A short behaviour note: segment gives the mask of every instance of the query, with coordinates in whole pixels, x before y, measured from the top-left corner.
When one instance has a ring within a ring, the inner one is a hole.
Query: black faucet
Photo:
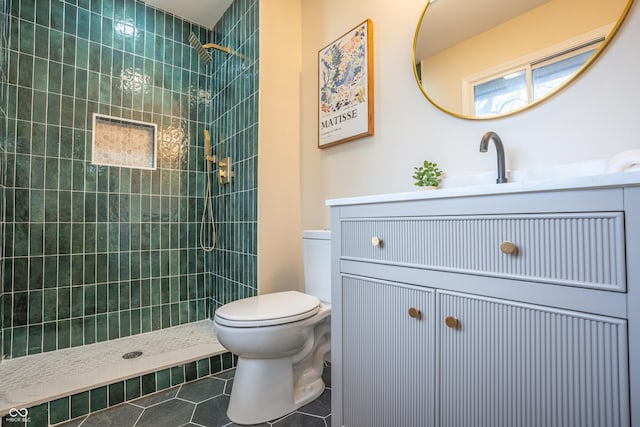
[[[505,161],[504,148],[501,139],[495,132],[491,131],[484,134],[481,141],[480,146],[480,152],[487,152],[488,148],[488,144],[490,140],[493,140],[497,153],[497,158],[498,178],[496,179],[496,183],[507,183],[508,179],[506,176],[505,165]]]

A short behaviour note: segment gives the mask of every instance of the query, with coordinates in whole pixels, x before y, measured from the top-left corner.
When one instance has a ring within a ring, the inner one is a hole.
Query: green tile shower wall
[[[198,230],[204,191],[203,166],[197,144],[209,117],[209,71],[188,43],[188,35],[193,30],[202,41],[211,37],[210,31],[134,0],[14,0],[9,2],[10,26],[7,77],[7,120],[3,295],[2,302],[3,356],[15,357],[108,340],[206,318],[208,314],[204,252],[198,247]],[[158,124],[158,169],[154,171],[92,165],[91,161],[92,115],[96,112]]]
[[[215,214],[217,220],[218,244],[208,260],[211,264],[211,291],[210,316],[221,305],[237,299],[257,295],[257,252],[258,148],[259,0],[235,0],[213,29],[213,42],[231,48],[232,53],[226,56],[220,52],[212,52],[214,66],[211,76],[211,117],[210,126],[214,150],[219,159],[228,156],[232,158],[235,175],[229,185],[213,185]]]
[[[7,76],[8,52],[9,22],[9,0],[0,0],[0,236],[0,277],[2,277],[3,265],[4,231],[4,191],[5,187],[4,174],[6,160],[5,149],[7,122],[7,113],[8,97],[6,96],[8,87]],[[3,321],[4,289],[0,285],[0,345],[3,340]],[[0,362],[3,358],[3,355],[0,351]]]

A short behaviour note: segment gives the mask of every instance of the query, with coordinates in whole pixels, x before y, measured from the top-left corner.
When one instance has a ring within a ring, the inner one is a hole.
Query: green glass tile
[[[108,270],[109,268],[108,275],[108,281],[115,281],[119,280],[119,257],[117,252],[109,252]],[[110,232],[111,234],[115,228],[116,230],[116,234],[119,227],[115,224],[110,224]],[[113,248],[116,250],[118,249]]]
[[[58,315],[58,319],[65,319],[69,318],[70,314],[71,306],[71,297],[70,288],[66,287],[62,288],[58,288],[58,302],[57,307]]]
[[[99,56],[95,58],[93,57],[97,55],[90,47],[89,56],[89,66],[90,70],[88,76],[88,99],[94,101],[99,101],[99,84],[100,78],[97,72],[99,69]]]
[[[108,402],[108,406],[113,406],[124,402],[125,394],[124,395],[125,383],[122,381],[117,383],[109,385],[108,388],[108,395],[109,397]]]
[[[17,111],[16,115],[17,119],[31,122],[31,108],[33,100],[32,97],[33,94],[31,89],[23,87],[18,88]],[[31,77],[29,77],[29,81],[28,85],[31,86]],[[25,133],[19,133],[19,135],[25,135]],[[30,133],[26,135],[30,136]]]
[[[102,342],[108,340],[108,319],[106,314],[96,315],[96,342]]]
[[[90,391],[90,412],[94,412],[98,411],[107,407],[107,386],[103,386]]]
[[[51,30],[49,33],[49,58],[51,61],[62,62],[63,42],[63,32]],[[51,16],[52,24],[57,18],[57,11]],[[60,64],[50,64],[50,73],[52,72],[51,69]],[[53,77],[54,79],[58,76],[54,75]],[[51,83],[48,87],[52,88]],[[51,74],[50,76],[50,83],[51,81]]]
[[[171,382],[172,386],[178,385],[184,383],[185,379],[184,370],[184,365],[180,365],[171,368]]]
[[[82,224],[78,222],[71,225],[71,250],[73,254],[81,254],[84,250],[84,228]],[[81,259],[75,259],[73,263],[77,265],[73,267],[73,277],[81,280],[82,276],[82,264]]]
[[[113,17],[114,0],[104,0],[100,3],[102,3],[102,15],[109,18]]]
[[[43,289],[43,257],[39,256],[35,256],[31,255],[29,263],[29,289],[32,290]],[[31,229],[39,228],[32,224]]]
[[[156,390],[155,373],[151,373],[142,376],[142,395],[146,395],[152,393],[154,393]]]
[[[222,370],[225,370],[230,369],[234,367],[234,363],[233,356],[231,353],[227,352],[227,353],[222,354]]]
[[[43,318],[43,293],[40,289],[36,291],[30,291],[29,294],[28,304],[29,318],[29,324],[41,323]],[[31,345],[31,330],[30,332],[30,347]],[[40,332],[40,339],[41,337],[41,330]],[[40,346],[40,344],[37,345]]]
[[[30,193],[29,216],[30,221],[35,222],[44,222],[44,190],[31,190]]]
[[[48,322],[55,321],[57,317],[57,289],[45,289],[43,293],[44,297],[43,316],[43,321]]]
[[[34,39],[35,29],[33,23],[30,22],[20,21],[19,26],[20,52],[25,53],[31,55],[34,53]]]
[[[143,333],[152,331],[152,326],[151,315],[152,311],[150,307],[144,307],[141,311],[141,332]]]
[[[184,374],[185,382],[193,381],[194,380],[198,378],[197,366],[196,362],[191,362],[184,365]]]
[[[48,419],[49,412],[48,409],[48,403],[44,403],[34,407],[28,408],[28,417],[29,421],[28,421],[27,425],[38,426],[43,426],[48,425],[49,420]]]
[[[85,254],[84,259],[84,284],[94,283],[96,279],[96,256],[93,252],[95,251],[95,224],[85,224],[85,250],[92,253]]]
[[[88,10],[84,9],[79,5],[80,7],[77,12],[77,34],[78,38],[86,39],[89,37],[90,19],[90,13]]]
[[[119,313],[120,317],[119,324],[120,329],[119,334],[120,337],[126,337],[131,335],[131,330],[130,313],[127,309],[126,311],[120,311]]]
[[[71,225],[67,223],[60,223],[58,226],[58,250],[59,254],[71,254]],[[59,221],[70,221],[70,192],[59,192]],[[69,266],[61,264],[60,275],[61,278],[70,271]],[[66,266],[66,271],[62,269]]]
[[[76,41],[75,35],[66,34],[66,32],[63,36],[63,63],[69,66],[75,66]]]
[[[167,368],[156,373],[156,386],[158,391],[171,387],[171,368]]]
[[[75,318],[71,320],[71,346],[74,347],[83,345],[84,341],[84,322],[82,318]]]
[[[73,148],[74,143],[73,134],[73,130],[67,127],[60,127],[60,138],[59,143],[60,157],[64,159],[71,159],[73,155]],[[65,169],[71,172],[71,163],[65,165]],[[61,172],[63,170],[61,161]],[[61,105],[65,105],[62,102],[61,100]]]
[[[57,347],[57,327],[56,322],[49,322],[44,324],[43,341],[43,351],[47,352],[48,351],[54,351]]]
[[[141,313],[140,309],[134,309],[130,311],[130,334],[132,335],[136,335],[140,333],[141,333]]]
[[[65,127],[70,128],[73,126],[73,116],[74,108],[73,110],[74,101],[73,97],[69,96],[64,96],[64,94],[61,98],[61,107],[60,124]]]
[[[28,254],[29,238],[28,240],[29,227],[28,223],[17,223],[14,230],[15,236],[13,250],[13,256],[27,256]],[[28,207],[24,208],[20,208],[19,206],[25,204],[26,206],[26,201],[20,201],[16,200],[16,208],[21,210],[25,209],[28,213]],[[16,275],[16,277],[27,278],[27,274],[23,275],[25,276]],[[16,217],[19,218],[23,216],[22,214],[17,214]],[[22,265],[22,259],[16,261]],[[27,282],[28,281],[24,280],[26,286]],[[17,194],[21,194],[18,191]]]
[[[120,327],[119,326],[119,314],[116,312],[108,313],[108,335],[110,340],[113,339],[119,338]]]
[[[47,183],[46,188],[58,188],[58,159],[60,140],[60,129],[56,126],[48,125],[46,131],[46,145],[47,165]],[[51,101],[52,94],[48,94],[49,101]]]
[[[58,321],[57,327],[58,343],[58,349],[70,348],[70,321],[68,320]]]
[[[53,424],[59,423],[70,419],[70,397],[64,397],[50,402],[49,406],[50,418],[50,423]]]
[[[50,13],[49,2],[47,1],[37,1],[35,7],[36,23],[42,26],[47,27],[49,26]]]
[[[99,43],[101,40],[102,25],[102,21],[101,16],[95,13],[91,13],[90,22],[90,40],[93,42]]]
[[[71,289],[71,316],[75,318],[75,317],[79,317],[83,315],[84,297],[84,287],[80,286],[73,286]]]
[[[141,377],[135,377],[125,381],[125,400],[127,401],[135,399],[141,396]]]
[[[71,266],[71,260],[70,256],[66,255],[61,255],[58,259],[58,285],[62,287],[63,286],[70,286]],[[69,227],[67,224],[59,224],[59,238],[61,239],[66,233],[67,237],[71,233],[68,233]],[[61,240],[59,240],[59,247],[63,247],[60,243]],[[64,253],[61,250],[60,253]]]
[[[220,372],[223,370],[222,363],[222,356],[220,355],[216,355],[209,358],[210,368],[210,370],[211,374],[215,374]]]
[[[201,378],[210,375],[211,371],[210,373],[209,359],[201,359],[197,361],[197,374],[198,378]]]
[[[13,326],[23,326],[27,324],[28,318],[28,292],[18,292],[13,294],[13,303],[12,316]],[[15,330],[14,332],[14,342],[15,340]],[[24,338],[26,344],[26,334]]]
[[[90,409],[90,392],[86,391],[81,393],[75,394],[71,396],[71,419],[79,417],[88,414]]]
[[[88,40],[84,39],[76,39],[76,53],[75,64],[78,71],[88,72],[89,45]],[[85,98],[85,95],[80,97]]]
[[[45,256],[44,266],[43,283],[45,289],[54,288],[57,286],[58,268],[58,260],[57,256]],[[46,229],[51,229],[55,234],[57,239],[57,224],[51,223],[46,225]],[[54,249],[53,253],[58,253]]]
[[[157,330],[161,328],[161,307],[159,306],[152,306],[151,309],[152,309],[151,314],[151,329],[153,330]]]
[[[96,316],[86,316],[82,319],[84,323],[84,345],[96,343]]]
[[[11,347],[11,353],[13,357],[19,357],[27,355],[27,327],[23,326],[12,328]]]

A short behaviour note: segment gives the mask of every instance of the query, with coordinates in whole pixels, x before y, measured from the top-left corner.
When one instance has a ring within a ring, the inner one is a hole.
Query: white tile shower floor
[[[99,343],[6,360],[0,363],[0,415],[7,414],[11,408],[26,408],[59,398],[115,382],[226,352],[224,348],[217,340],[211,320],[203,320],[165,329]],[[132,351],[142,351],[143,355],[135,359],[124,360],[121,355]]]

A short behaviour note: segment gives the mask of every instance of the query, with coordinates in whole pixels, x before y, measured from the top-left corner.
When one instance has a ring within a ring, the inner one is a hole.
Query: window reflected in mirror
[[[472,114],[477,117],[483,117],[499,115],[511,112],[524,107],[547,96],[567,82],[594,54],[604,39],[600,38],[583,46],[558,52],[544,58],[537,59],[525,65],[516,71],[507,70],[480,81],[471,82],[473,93],[473,99],[468,100],[473,106],[466,106],[465,110],[473,110]]]

